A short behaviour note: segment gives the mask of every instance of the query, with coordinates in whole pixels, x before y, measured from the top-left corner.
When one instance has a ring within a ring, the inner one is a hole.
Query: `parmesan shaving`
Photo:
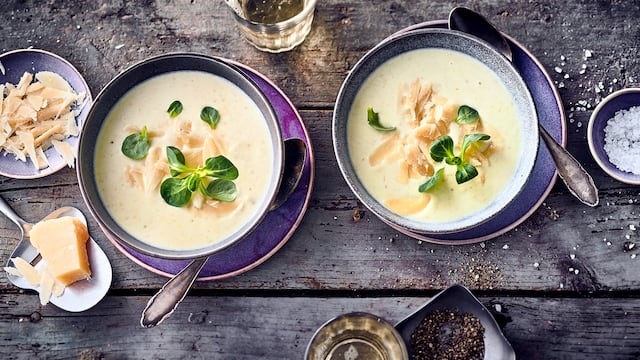
[[[52,276],[47,272],[41,272],[39,297],[41,305],[46,305],[49,301],[51,297],[54,284],[54,280]]]
[[[18,276],[18,277],[22,276],[22,273],[15,268],[13,267],[4,267],[3,269],[9,274],[14,276]]]
[[[23,259],[19,257],[11,259],[16,269],[20,274],[23,277],[30,283],[35,286],[39,286],[41,276],[39,272],[33,266]]]
[[[431,198],[429,194],[420,194],[423,195],[419,197],[403,198],[390,198],[385,201],[385,205],[394,211],[401,215],[409,215],[417,212],[425,208],[428,204]]]
[[[43,260],[38,264],[38,268],[33,266],[25,260],[19,257],[11,259],[15,267],[4,267],[5,272],[13,276],[22,277],[32,285],[37,287],[39,295],[40,303],[45,306],[50,300],[52,296],[59,297],[63,295],[66,287],[52,275],[50,271],[48,270],[46,262]]]
[[[436,164],[431,160],[429,148],[431,144],[441,136],[450,134],[458,138],[456,143],[461,144],[465,134],[480,132],[491,134],[492,140],[480,145],[472,145],[466,155],[472,165],[479,167],[490,165],[489,156],[500,150],[501,137],[492,129],[485,129],[481,120],[472,124],[459,125],[459,131],[452,131],[452,126],[455,122],[458,106],[435,92],[431,84],[423,83],[418,78],[411,83],[403,85],[400,90],[399,101],[400,112],[403,116],[402,121],[408,125],[391,134],[374,148],[369,155],[369,166],[374,167],[390,162],[399,162],[399,168],[397,181],[402,184],[406,184],[411,179],[428,177],[434,175]],[[426,206],[428,200],[422,199],[415,203],[408,203],[408,199],[389,199],[386,206],[401,214],[417,212]],[[403,211],[402,208],[411,210]]]
[[[54,139],[52,139],[52,144],[55,149],[64,159],[69,167],[73,169],[76,155],[75,150],[71,145],[65,142]]]
[[[76,93],[68,82],[55,72],[43,71],[34,75],[28,72],[23,74],[18,84],[0,84],[0,149],[13,155],[17,160],[24,161],[30,159],[36,169],[42,169],[48,167],[49,163],[44,151],[53,146],[56,152],[65,160],[69,167],[73,167],[76,155],[74,150],[70,145],[63,142],[67,137],[79,135],[79,131],[75,118],[85,104],[85,93]]]

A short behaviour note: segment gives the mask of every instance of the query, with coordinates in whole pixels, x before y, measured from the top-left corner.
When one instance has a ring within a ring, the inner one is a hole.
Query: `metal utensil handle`
[[[540,134],[556,164],[558,174],[565,184],[571,193],[583,203],[593,207],[599,203],[598,191],[592,178],[574,157],[564,148],[557,143],[542,125],[539,125]]]
[[[149,301],[142,314],[141,321],[141,325],[146,328],[158,325],[172,314],[179,304],[185,297],[207,260],[207,257],[203,257],[194,260],[185,268],[166,283]]]
[[[19,227],[22,234],[24,237],[25,229],[25,224],[29,224],[19,216],[9,205],[1,196],[0,198],[0,212],[3,214]]]

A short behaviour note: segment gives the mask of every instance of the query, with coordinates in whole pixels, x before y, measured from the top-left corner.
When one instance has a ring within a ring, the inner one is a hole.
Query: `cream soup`
[[[361,86],[351,107],[347,126],[348,148],[356,173],[368,192],[392,211],[413,219],[432,222],[453,221],[480,210],[494,200],[513,176],[520,152],[521,132],[512,98],[505,87],[494,73],[479,61],[465,54],[445,49],[422,49],[408,52],[391,59],[375,70]],[[455,178],[456,167],[433,161],[429,154],[429,147],[434,140],[443,135],[450,135],[455,145],[455,154],[459,153],[463,135],[470,133],[483,133],[491,136],[490,140],[473,147],[466,153],[469,162],[477,168],[479,176],[458,185]],[[481,120],[469,125],[458,125],[455,120],[460,105],[467,105],[478,111]],[[444,180],[429,193],[419,193],[418,188],[439,169],[444,167]],[[367,111],[370,106],[379,114],[380,123],[387,127],[397,127],[392,131],[378,131],[368,125]]]
[[[255,103],[239,88],[229,81],[213,74],[195,71],[177,71],[154,77],[134,87],[121,98],[110,112],[98,136],[95,157],[95,176],[100,196],[110,214],[121,227],[133,236],[156,247],[175,250],[195,249],[206,246],[229,236],[254,216],[265,199],[273,173],[274,156],[271,137],[264,117]],[[222,202],[206,199],[198,192],[194,192],[189,205],[179,208],[168,205],[159,194],[160,183],[170,175],[166,155],[166,146],[175,146],[184,153],[187,165],[193,167],[202,166],[207,157],[224,155],[238,168],[239,176],[234,182],[238,190],[238,195],[234,202]],[[124,138],[146,126],[150,135],[151,149],[143,160],[133,160],[122,154],[121,148]],[[206,106],[214,107],[220,113],[220,120],[215,129],[200,119],[200,112]],[[183,111],[172,119],[166,110],[175,99],[182,103]]]

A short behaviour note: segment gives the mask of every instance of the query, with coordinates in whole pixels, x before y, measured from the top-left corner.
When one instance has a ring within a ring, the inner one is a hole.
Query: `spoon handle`
[[[9,205],[1,196],[0,198],[0,212],[3,214],[19,227],[21,232],[24,237],[25,229],[25,225],[28,223],[20,217]]]
[[[149,301],[142,314],[141,321],[141,325],[146,328],[158,325],[172,314],[179,304],[185,297],[207,260],[207,257],[202,257],[194,260],[185,268],[166,283]]]
[[[545,143],[556,165],[558,174],[573,195],[584,204],[594,207],[599,203],[598,191],[591,176],[587,173],[577,160],[564,148],[557,143],[542,125],[539,125],[540,135]]]

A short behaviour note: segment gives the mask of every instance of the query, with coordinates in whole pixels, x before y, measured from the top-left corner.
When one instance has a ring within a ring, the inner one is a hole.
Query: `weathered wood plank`
[[[66,57],[82,70],[95,93],[119,71],[131,64],[150,56],[170,51],[193,51],[228,57],[245,63],[266,74],[287,91],[298,106],[331,106],[343,78],[360,56],[379,41],[399,29],[419,22],[446,18],[453,4],[446,1],[415,1],[408,5],[389,0],[377,1],[375,6],[362,6],[359,1],[324,1],[318,4],[317,15],[311,34],[301,47],[288,53],[274,55],[259,52],[246,43],[236,29],[231,15],[222,2],[182,1],[150,1],[139,7],[137,3],[65,1],[47,5],[32,1],[10,1],[4,6],[3,37],[0,41],[0,50],[8,50],[32,46],[47,49]],[[637,45],[636,26],[637,4],[619,1],[594,4],[587,2],[560,2],[546,1],[524,4],[502,0],[475,2],[472,7],[484,14],[499,27],[527,46],[551,72],[554,80],[565,83],[560,89],[568,109],[583,98],[594,105],[601,93],[594,93],[594,87],[602,81],[606,91],[638,83],[634,77],[639,65],[633,61]],[[587,61],[583,59],[585,49],[592,49],[594,56]],[[583,63],[589,65],[584,74],[578,74]],[[563,69],[563,74],[552,70],[557,66]]]
[[[362,208],[341,177],[333,153],[330,130],[333,102],[348,71],[367,50],[395,31],[418,22],[446,18],[454,2],[438,0],[394,1],[320,0],[312,32],[302,46],[288,53],[275,55],[258,52],[242,39],[222,1],[187,0],[134,2],[34,1],[5,0],[0,13],[0,51],[33,46],[54,52],[70,60],[84,74],[95,96],[117,72],[147,57],[173,51],[193,51],[235,59],[262,72],[284,90],[301,110],[315,146],[317,177],[310,207],[297,233],[274,257],[249,273],[224,281],[199,283],[171,319],[157,329],[142,330],[137,322],[148,297],[166,280],[139,267],[114,249],[91,219],[90,230],[114,264],[113,293],[95,308],[83,314],[68,314],[49,306],[41,308],[35,295],[18,291],[0,275],[0,358],[178,358],[267,359],[300,358],[314,330],[331,317],[349,311],[370,311],[396,322],[424,302],[427,297],[368,297],[379,293],[401,295],[426,295],[454,283],[513,297],[483,297],[485,305],[500,304],[507,322],[505,332],[521,359],[640,359],[640,292],[639,251],[624,252],[624,241],[637,243],[639,188],[614,181],[599,170],[587,150],[586,125],[591,111],[605,94],[623,87],[638,86],[639,65],[637,57],[640,8],[635,1],[557,1],[517,2],[505,0],[483,0],[468,4],[528,48],[540,60],[559,89],[567,116],[568,148],[584,164],[601,190],[601,205],[593,209],[579,205],[559,183],[545,202],[528,220],[510,232],[484,244],[455,247],[426,244],[397,233],[366,211],[362,221],[352,221],[353,210]],[[0,194],[26,219],[37,220],[60,205],[76,205],[89,214],[82,201],[73,169],[66,169],[47,178],[33,181],[0,178]],[[0,263],[4,264],[17,240],[17,228],[4,217],[0,218]],[[299,297],[308,293],[334,297]],[[228,295],[250,293],[252,298]]]
[[[36,296],[20,295],[11,297],[0,294],[0,338],[4,342],[0,349],[0,357],[4,359],[54,358],[157,359],[197,358],[210,359],[301,359],[315,330],[330,318],[346,312],[363,311],[378,315],[394,323],[415,310],[429,298],[425,297],[352,298],[318,298],[312,297],[290,298],[234,297],[221,296],[188,297],[175,314],[159,327],[145,330],[137,323],[147,298],[135,296],[128,297],[110,296],[97,306],[80,316],[56,310],[52,306],[40,307]],[[560,299],[505,297],[480,298],[484,304],[493,309],[499,303],[501,312],[498,318],[506,322],[504,332],[520,359],[636,359],[640,356],[640,301],[636,299]]]
[[[596,178],[609,186],[601,190],[602,204],[594,209],[578,205],[562,185],[557,185],[544,204],[528,220],[507,234],[483,244],[464,246],[442,246],[423,243],[398,233],[366,211],[362,221],[354,223],[352,216],[354,208],[362,208],[340,175],[333,152],[329,126],[330,112],[302,111],[315,147],[317,176],[310,206],[300,227],[289,242],[271,259],[252,271],[231,280],[196,285],[201,288],[350,289],[437,289],[456,282],[478,289],[543,290],[582,291],[640,290],[640,278],[637,271],[639,257],[633,258],[640,250],[625,252],[622,248],[627,236],[637,243],[638,232],[630,227],[638,226],[638,191],[602,177]],[[18,182],[20,187],[14,190],[9,183],[0,184],[1,193],[24,219],[39,220],[58,206],[73,205],[80,207],[89,216],[71,170],[66,168],[59,176],[55,186],[24,188],[28,183]],[[92,220],[90,226],[94,237],[105,249],[114,266],[114,289],[158,288],[165,280],[140,268],[115,250]],[[7,259],[17,240],[18,232],[15,226],[4,217],[0,219],[0,258]],[[3,275],[0,279],[0,288],[13,289]]]
[[[330,119],[330,112],[303,111],[315,148],[317,176],[310,206],[300,227],[286,246],[270,260],[246,274],[230,280],[196,285],[201,288],[380,289],[436,289],[458,282],[476,289],[545,290],[579,291],[640,290],[640,274],[637,270],[640,257],[632,258],[639,250],[624,252],[623,246],[627,236],[637,243],[638,230],[632,230],[631,225],[640,228],[637,213],[638,191],[600,176],[595,179],[607,185],[601,190],[602,204],[594,209],[578,205],[562,185],[557,185],[543,206],[515,230],[485,244],[457,247],[426,244],[409,238],[391,229],[366,210],[363,221],[354,224],[352,215],[355,208],[363,209],[340,175],[332,150],[330,131],[325,125]],[[48,180],[39,181],[41,187],[26,189],[19,185],[23,182],[0,184],[1,193],[24,218],[35,221],[43,217],[58,206],[75,205],[89,213],[82,201],[73,171],[67,169],[62,171],[55,186],[43,186]],[[114,266],[114,289],[158,288],[165,280],[140,268],[115,250],[92,220],[90,226],[93,236],[106,250]],[[18,229],[3,216],[0,220],[0,259],[7,259],[17,240]],[[3,275],[0,279],[0,288],[13,289]]]

